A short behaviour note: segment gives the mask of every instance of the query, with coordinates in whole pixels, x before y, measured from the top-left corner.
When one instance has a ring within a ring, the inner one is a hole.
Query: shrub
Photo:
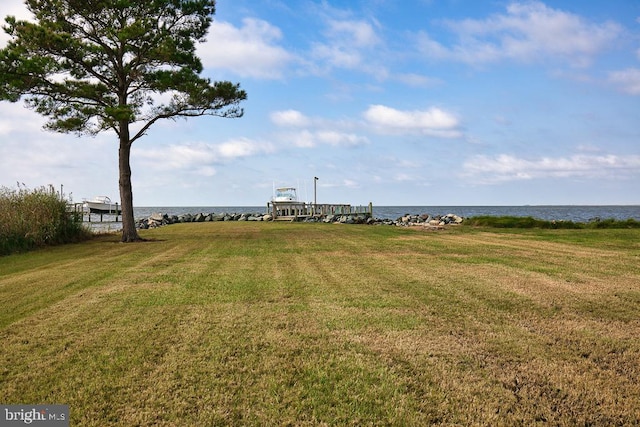
[[[602,220],[598,219],[593,221],[591,221],[587,224],[588,228],[594,228],[598,229],[609,228],[640,228],[640,221],[631,218],[624,220],[618,220],[610,218]]]
[[[525,217],[511,216],[478,216],[476,217],[472,217],[465,221],[465,224],[472,226],[477,226],[501,228],[558,228],[559,223],[537,219],[530,216]],[[563,224],[565,229],[569,224]]]
[[[620,220],[615,219],[595,220],[587,222],[559,221],[554,221],[537,219],[530,216],[525,217],[509,216],[476,216],[465,220],[464,224],[468,226],[503,228],[529,228],[552,229],[601,229],[606,228],[610,229],[631,228],[640,228],[640,222],[634,219]]]
[[[5,255],[15,252],[25,251],[44,246],[80,241],[89,237],[91,233],[83,227],[81,213],[67,211],[67,201],[63,199],[62,195],[54,191],[52,187],[42,187],[31,190],[19,185],[17,191],[4,187],[0,187],[0,255]]]

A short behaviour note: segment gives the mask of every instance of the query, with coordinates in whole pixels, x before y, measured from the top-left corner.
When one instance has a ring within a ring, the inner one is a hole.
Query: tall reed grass
[[[5,187],[0,187],[0,256],[29,250],[48,245],[53,245],[74,242],[86,239],[91,235],[90,231],[83,227],[81,213],[67,211],[68,202],[63,195],[55,191],[52,186],[30,189],[19,185],[17,189],[12,189]]]

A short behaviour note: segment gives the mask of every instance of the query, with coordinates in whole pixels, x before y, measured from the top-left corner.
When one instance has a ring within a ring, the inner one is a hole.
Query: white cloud
[[[412,87],[429,87],[436,86],[442,84],[442,80],[439,79],[413,73],[401,73],[393,75],[393,78],[398,81]]]
[[[273,145],[270,143],[262,143],[256,142],[246,139],[237,139],[214,146],[214,150],[222,160],[230,160],[273,152]]]
[[[301,127],[308,126],[311,122],[311,120],[299,111],[289,109],[291,110],[278,111],[270,113],[270,118],[272,122],[279,126],[290,127]]]
[[[424,166],[422,162],[415,158],[410,159],[412,160],[402,159],[392,156],[383,156],[382,161],[387,164],[395,168],[402,169],[418,169]]]
[[[312,49],[312,55],[316,61],[323,64],[318,68],[324,69],[333,67],[349,69],[356,69],[363,61],[363,56],[357,50],[346,48],[342,46],[322,44],[316,44]],[[327,67],[328,64],[331,67]]]
[[[207,41],[197,46],[197,53],[202,60],[205,68],[228,69],[244,77],[250,77],[272,79],[277,79],[282,77],[287,66],[297,58],[277,43],[283,38],[280,29],[263,20],[246,18],[242,21],[242,26],[238,28],[227,22],[214,20],[207,36]],[[19,19],[28,19],[32,18],[24,4],[24,0],[3,0],[0,19],[4,25],[4,17],[11,14]],[[9,39],[5,32],[0,29],[0,47],[4,46]]]
[[[171,171],[181,171],[194,172],[199,175],[210,176],[215,173],[214,165],[234,160],[273,152],[274,148],[271,143],[259,142],[243,138],[224,142],[220,144],[204,143],[198,143],[164,146],[152,150],[137,148],[132,148],[132,158],[143,163],[146,170]]]
[[[640,156],[636,155],[629,156],[605,155],[575,155],[568,157],[552,158],[546,157],[530,160],[506,154],[502,154],[491,157],[483,155],[476,156],[466,161],[463,165],[463,176],[472,177],[479,183],[498,183],[508,181],[547,178],[567,178],[571,177],[602,178],[637,174],[640,169]]]
[[[98,194],[117,194],[117,146],[115,137],[110,138],[106,135],[93,138],[78,138],[72,135],[66,135],[43,131],[41,127],[44,121],[41,117],[18,104],[0,103],[0,128],[5,129],[0,135],[0,185],[12,186],[17,182],[23,182],[30,188],[51,184],[57,188],[62,183],[66,194],[73,193],[73,199],[77,201]]]
[[[317,145],[317,143],[314,134],[308,130],[304,130],[298,133],[291,133],[284,136],[284,140],[288,141],[297,147],[302,148],[311,148]]]
[[[315,136],[317,140],[321,143],[326,144],[333,146],[355,146],[364,144],[368,143],[368,139],[364,137],[351,133],[347,133],[328,130],[324,130],[316,132]]]
[[[45,122],[44,118],[31,110],[25,108],[22,102],[12,103],[0,101],[0,161],[10,160],[12,164],[5,167],[0,162],[0,169],[18,171],[26,176],[38,175],[46,170],[54,170],[58,168],[69,168],[87,160],[78,150],[77,143],[79,139],[74,136],[45,131],[41,128]],[[95,148],[95,144],[91,144],[94,138],[88,138],[89,143]]]
[[[363,21],[346,21],[331,20],[328,24],[328,28],[327,32],[332,39],[336,40],[339,44],[360,47],[372,47],[378,44],[380,41],[371,24]]]
[[[250,77],[270,79],[277,79],[282,77],[287,66],[295,60],[295,56],[276,44],[282,37],[281,30],[260,19],[244,18],[242,27],[238,28],[227,22],[213,21],[206,42],[198,46],[198,52],[206,68],[229,69],[243,77]]]
[[[272,122],[279,126],[287,129],[287,131],[279,135],[279,139],[284,141],[293,146],[301,148],[310,148],[322,145],[327,145],[335,147],[351,147],[368,144],[369,140],[365,137],[352,132],[351,129],[354,125],[351,121],[333,121],[315,117],[311,118],[296,110],[284,110],[270,113],[270,118]]]
[[[366,60],[366,52],[370,51],[380,45],[381,41],[371,23],[363,21],[345,20],[328,20],[326,33],[327,38],[325,42],[312,44],[311,57],[315,65],[316,71],[325,72],[330,69],[337,68],[356,70],[372,73],[384,73],[382,66],[373,66]]]
[[[348,132],[325,129],[321,129],[313,130],[305,129],[298,132],[291,132],[280,135],[280,139],[296,147],[303,148],[311,148],[323,145],[327,145],[335,147],[354,147],[364,145],[370,143],[367,137]]]
[[[4,25],[5,23],[4,18],[7,16],[14,16],[20,20],[33,20],[33,15],[29,12],[24,3],[24,0],[2,0],[2,11],[0,14],[0,24]],[[9,35],[6,34],[4,30],[0,29],[0,48],[4,47],[9,40]]]
[[[608,81],[613,84],[621,88],[625,92],[632,95],[640,95],[640,69],[636,68],[630,68],[618,71],[610,72],[609,74]]]
[[[416,180],[417,179],[413,176],[409,174],[402,172],[398,172],[393,178],[394,182],[411,182]]]
[[[506,59],[524,62],[540,61],[552,57],[563,59],[574,66],[587,66],[597,53],[611,46],[623,31],[621,26],[612,22],[592,23],[577,15],[551,8],[540,2],[533,1],[524,3],[514,2],[508,6],[505,14],[495,14],[484,20],[468,19],[457,21],[445,21],[446,26],[458,35],[458,42],[450,47],[443,45],[424,32],[419,34],[419,45],[422,52],[431,58],[453,60],[478,65]]]
[[[15,103],[5,102],[0,102],[0,135],[15,132],[23,133],[28,132],[32,134],[41,134],[42,128],[46,121],[42,116],[25,107],[23,102],[19,101]]]
[[[345,178],[341,180],[333,181],[320,180],[319,186],[323,188],[340,188],[357,189],[361,187],[361,185],[359,182],[352,179]]]
[[[354,180],[348,179],[344,179],[342,182],[342,186],[343,186],[347,188],[355,189],[360,188],[360,183]]]
[[[461,133],[459,129],[459,121],[453,114],[439,108],[433,107],[426,110],[419,110],[405,111],[396,109],[382,105],[371,105],[363,114],[365,119],[380,132],[385,133],[390,133],[417,132],[427,135],[451,138],[460,137]]]

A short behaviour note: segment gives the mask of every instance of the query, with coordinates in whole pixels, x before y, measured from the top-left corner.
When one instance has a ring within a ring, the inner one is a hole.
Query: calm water
[[[469,217],[486,215],[493,216],[513,216],[524,217],[528,216],[545,220],[568,220],[576,222],[585,222],[595,218],[612,218],[620,220],[632,218],[640,221],[640,206],[427,206],[405,207],[381,207],[377,208],[374,206],[374,217],[395,219],[407,213],[414,214],[426,213],[432,215],[445,215],[451,213],[467,218]]]
[[[445,215],[451,213],[464,217],[468,217],[484,215],[497,216],[529,216],[546,220],[569,220],[579,222],[584,222],[597,217],[604,219],[606,218],[625,219],[631,218],[640,220],[640,206],[377,206],[373,206],[374,217],[382,219],[396,219],[406,214],[416,214]],[[141,218],[146,217],[155,212],[166,213],[170,215],[206,213],[265,213],[265,207],[248,207],[153,207],[135,208],[135,218]]]
[[[374,206],[373,213],[375,218],[394,220],[406,214],[428,214],[434,216],[452,213],[466,218],[474,216],[488,215],[493,216],[528,216],[545,220],[568,220],[576,222],[586,222],[595,218],[607,219],[612,218],[620,220],[631,219],[640,220],[640,206],[634,205],[578,206],[555,206]],[[134,208],[135,219],[145,218],[156,212],[172,215],[206,213],[265,213],[266,206],[240,207],[140,207]],[[108,230],[120,230],[121,224],[113,221],[113,217],[104,216],[105,223],[99,224],[99,216],[93,215],[92,224],[93,229]]]

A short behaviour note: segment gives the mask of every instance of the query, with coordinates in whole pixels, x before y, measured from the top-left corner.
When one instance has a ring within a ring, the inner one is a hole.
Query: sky
[[[145,136],[134,143],[131,156],[134,206],[265,206],[276,186],[296,186],[301,200],[314,201],[313,177],[317,177],[316,202],[387,206],[555,205],[640,204],[640,0],[479,1],[459,0],[219,0],[207,40],[197,47],[207,78],[237,82],[247,93],[243,118],[202,117],[156,123]],[[31,188],[52,185],[77,202],[102,194],[119,201],[117,135],[107,132],[91,138],[43,131],[44,119],[20,103],[0,102],[0,186],[16,189],[18,184]],[[29,17],[22,0],[2,0],[0,16]],[[6,44],[9,36],[0,34],[0,48]]]

